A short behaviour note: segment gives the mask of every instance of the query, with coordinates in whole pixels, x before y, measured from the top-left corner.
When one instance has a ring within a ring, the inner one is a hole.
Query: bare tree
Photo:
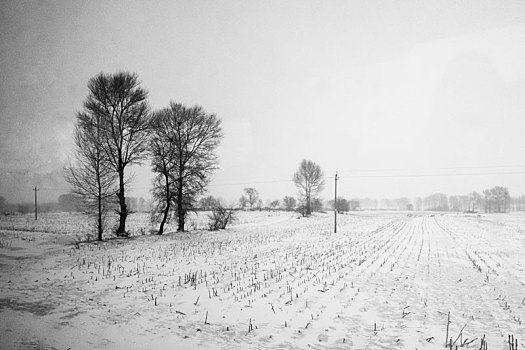
[[[115,186],[116,174],[112,169],[108,158],[103,148],[103,131],[102,118],[97,114],[91,113],[85,106],[85,111],[77,114],[77,122],[75,127],[74,140],[75,145],[74,162],[65,168],[65,178],[72,188],[72,193],[82,199],[86,210],[90,213],[95,214],[97,218],[97,239],[102,242],[102,234],[103,234],[106,215],[109,209],[111,198],[115,192]]]
[[[324,187],[324,175],[319,165],[310,160],[303,159],[297,171],[293,176],[293,180],[295,184],[299,189],[301,196],[303,196],[305,201],[305,214],[310,215],[312,211],[312,197],[320,193]]]
[[[274,200],[269,203],[270,208],[274,210],[278,208],[280,204],[280,200],[276,199],[278,200]]]
[[[336,208],[337,206],[337,212],[340,213],[346,212],[350,211],[350,201],[349,201],[343,197],[338,196],[337,199],[337,203]],[[334,207],[334,200],[329,200],[327,204],[333,209]]]
[[[189,108],[181,104],[170,102],[169,107],[154,113],[151,124],[151,146],[153,170],[156,174],[154,182],[154,198],[157,203],[157,211],[162,211],[161,226],[158,234],[162,234],[164,224],[168,219],[170,214],[173,210],[178,220],[178,231],[185,231],[185,220],[187,213],[195,207],[197,197],[204,192],[209,181],[212,173],[217,167],[217,158],[215,151],[222,137],[221,120],[213,114],[207,114],[200,105]]]
[[[425,210],[434,211],[448,211],[449,209],[448,203],[448,199],[447,195],[440,193],[436,193],[431,195],[424,198],[423,201],[425,208]]]
[[[239,205],[241,210],[244,210],[246,207],[248,203],[248,200],[246,196],[242,195],[239,200]]]
[[[250,209],[253,209],[254,205],[255,205],[258,203],[259,195],[258,191],[254,188],[244,188],[244,191],[247,197],[249,205],[250,205]]]
[[[485,211],[489,213],[495,212],[496,213],[502,213],[507,212],[510,206],[510,197],[508,189],[505,187],[500,186],[496,186],[492,188],[484,191],[485,201]]]
[[[294,210],[296,206],[296,202],[295,198],[289,196],[285,196],[283,200],[283,203],[285,210],[290,211]]]
[[[149,111],[147,100],[147,91],[140,86],[140,82],[137,74],[125,72],[120,72],[113,74],[107,74],[101,73],[90,79],[88,83],[89,93],[85,105],[86,112],[95,115],[100,118],[103,131],[101,145],[109,163],[118,176],[118,189],[116,193],[119,203],[119,225],[116,232],[117,236],[127,236],[125,223],[128,213],[125,194],[126,181],[125,176],[125,171],[128,165],[139,164],[145,157],[148,137]]]
[[[175,157],[173,147],[171,143],[170,131],[166,125],[168,117],[160,112],[157,112],[152,115],[150,128],[151,132],[150,145],[150,151],[152,159],[152,170],[156,175],[153,180],[153,186],[152,193],[154,204],[151,214],[152,221],[156,222],[160,221],[160,225],[158,233],[159,235],[163,234],[165,224],[171,219],[171,207],[175,194],[173,190],[174,186],[174,182],[172,174],[176,169],[173,159]]]
[[[198,205],[200,210],[209,211],[219,206],[219,200],[213,196],[209,195],[209,196],[201,198],[199,201],[199,205]]]
[[[483,198],[480,194],[476,192],[473,192],[468,195],[469,197],[469,205],[468,212],[473,213],[474,213],[481,209],[483,202]]]

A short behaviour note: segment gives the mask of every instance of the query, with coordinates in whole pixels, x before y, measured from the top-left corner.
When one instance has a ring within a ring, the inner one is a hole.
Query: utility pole
[[[337,233],[337,188],[338,174],[336,171],[335,178],[335,187],[334,206],[334,233]]]
[[[38,189],[36,185],[35,186],[33,190],[34,190],[34,198],[35,214],[35,220],[37,220],[37,211],[38,213],[37,206],[37,193]]]

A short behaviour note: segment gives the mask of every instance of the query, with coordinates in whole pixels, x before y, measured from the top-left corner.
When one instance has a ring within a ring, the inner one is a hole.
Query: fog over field
[[[0,6],[0,349],[523,349],[525,338],[525,2],[516,0],[414,1],[96,1],[5,1]]]

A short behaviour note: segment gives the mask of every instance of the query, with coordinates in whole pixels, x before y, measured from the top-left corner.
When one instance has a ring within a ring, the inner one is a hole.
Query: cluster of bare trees
[[[74,138],[75,144],[74,158],[65,169],[66,177],[74,194],[81,198],[87,210],[97,216],[98,239],[102,240],[105,218],[110,210],[115,207],[119,217],[119,224],[115,232],[117,236],[127,236],[126,219],[129,213],[125,191],[130,179],[128,171],[130,165],[143,163],[149,157],[155,175],[153,190],[155,206],[153,219],[160,222],[159,234],[163,233],[165,223],[173,216],[178,219],[178,231],[183,231],[186,215],[194,206],[198,196],[204,192],[210,176],[217,166],[215,151],[222,137],[221,120],[213,114],[208,114],[199,106],[189,107],[173,102],[166,108],[152,112],[147,100],[148,92],[142,87],[137,74],[120,72],[113,74],[100,73],[88,81],[89,92],[82,109],[77,115]]]
[[[257,209],[261,209],[262,207],[262,201],[259,196],[259,192],[254,188],[252,187],[248,187],[250,188],[244,188],[244,195],[241,196],[239,200],[239,205],[242,210],[246,209],[248,205],[250,210]]]
[[[152,160],[153,170],[155,174],[154,199],[157,205],[155,213],[161,213],[159,234],[163,233],[164,224],[172,213],[177,217],[179,231],[185,231],[185,221],[188,211],[195,209],[197,198],[204,193],[210,180],[210,176],[217,167],[217,158],[215,151],[222,137],[221,120],[213,114],[208,114],[199,106],[188,108],[181,104],[171,102],[169,107],[153,113],[151,124],[151,135],[150,149]],[[171,210],[172,205],[176,205],[176,210]]]
[[[244,188],[244,193],[239,200],[239,209],[243,210],[247,209],[272,209],[270,210],[283,209],[289,211],[295,210],[300,211],[304,216],[309,215],[314,211],[321,211],[323,206],[321,199],[317,197],[324,188],[324,174],[320,166],[313,161],[304,159],[301,162],[298,169],[293,176],[293,181],[299,191],[299,198],[297,201],[294,197],[286,196],[281,200],[277,199],[270,201],[264,206],[259,194],[258,190],[253,187]]]

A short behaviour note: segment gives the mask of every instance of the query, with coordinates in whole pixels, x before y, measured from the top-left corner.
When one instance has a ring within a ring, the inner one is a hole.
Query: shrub
[[[211,212],[208,216],[209,220],[209,231],[217,231],[221,229],[225,229],[227,225],[232,223],[235,219],[235,214],[232,208],[226,209],[220,205],[216,205],[218,206],[213,207]]]

